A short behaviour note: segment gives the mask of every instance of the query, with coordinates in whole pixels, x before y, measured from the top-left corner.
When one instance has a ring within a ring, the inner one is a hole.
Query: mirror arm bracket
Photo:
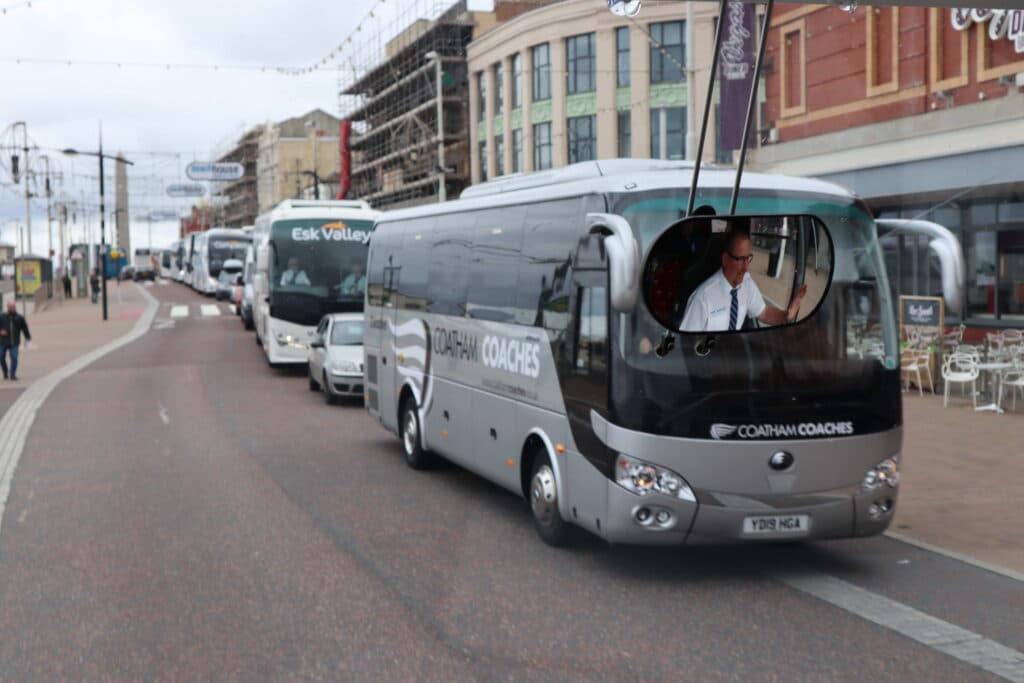
[[[633,311],[638,300],[640,281],[640,250],[627,219],[615,214],[588,213],[586,217],[587,234],[599,234],[604,236],[604,243],[609,262],[610,298],[612,308],[617,312],[623,313]]]

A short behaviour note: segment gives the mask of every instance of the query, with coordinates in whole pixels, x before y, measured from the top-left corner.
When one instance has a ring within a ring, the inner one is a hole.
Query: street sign
[[[169,197],[199,197],[205,195],[205,186],[194,183],[171,184],[166,187],[166,192]]]
[[[186,168],[186,174],[189,179],[194,180],[230,181],[242,178],[244,174],[244,168],[242,164],[233,162],[192,162]]]

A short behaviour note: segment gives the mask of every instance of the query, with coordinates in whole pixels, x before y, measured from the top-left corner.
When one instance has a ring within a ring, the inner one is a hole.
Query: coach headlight
[[[620,453],[617,458],[615,475],[617,484],[630,491],[642,496],[654,492],[692,502],[697,502],[692,490],[681,476],[671,470],[638,460],[627,455]]]
[[[867,492],[875,490],[885,485],[891,487],[895,487],[900,483],[899,460],[899,455],[896,454],[880,462],[866,473],[862,482],[861,487],[861,492]]]
[[[212,276],[207,278],[210,285],[216,287],[218,284],[218,280]]]

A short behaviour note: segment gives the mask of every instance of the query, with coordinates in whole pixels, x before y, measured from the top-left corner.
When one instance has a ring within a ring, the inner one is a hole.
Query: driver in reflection
[[[753,246],[749,235],[740,231],[732,231],[726,240],[721,257],[721,268],[701,284],[689,298],[680,328],[683,332],[713,332],[738,330],[742,328],[745,318],[749,315],[769,325],[778,325],[795,320],[806,291],[806,284],[802,285],[792,299],[786,311],[765,302],[757,285],[748,273],[749,267],[753,259]]]

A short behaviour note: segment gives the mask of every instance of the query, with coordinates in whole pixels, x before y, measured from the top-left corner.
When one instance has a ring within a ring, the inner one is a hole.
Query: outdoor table
[[[992,411],[1001,414],[1005,411],[998,404],[998,387],[1001,377],[1001,372],[1012,368],[1013,364],[1009,362],[982,362],[975,364],[979,371],[984,372],[988,372],[993,379],[992,394],[995,400],[990,404],[975,407],[976,412],[987,411]]]

